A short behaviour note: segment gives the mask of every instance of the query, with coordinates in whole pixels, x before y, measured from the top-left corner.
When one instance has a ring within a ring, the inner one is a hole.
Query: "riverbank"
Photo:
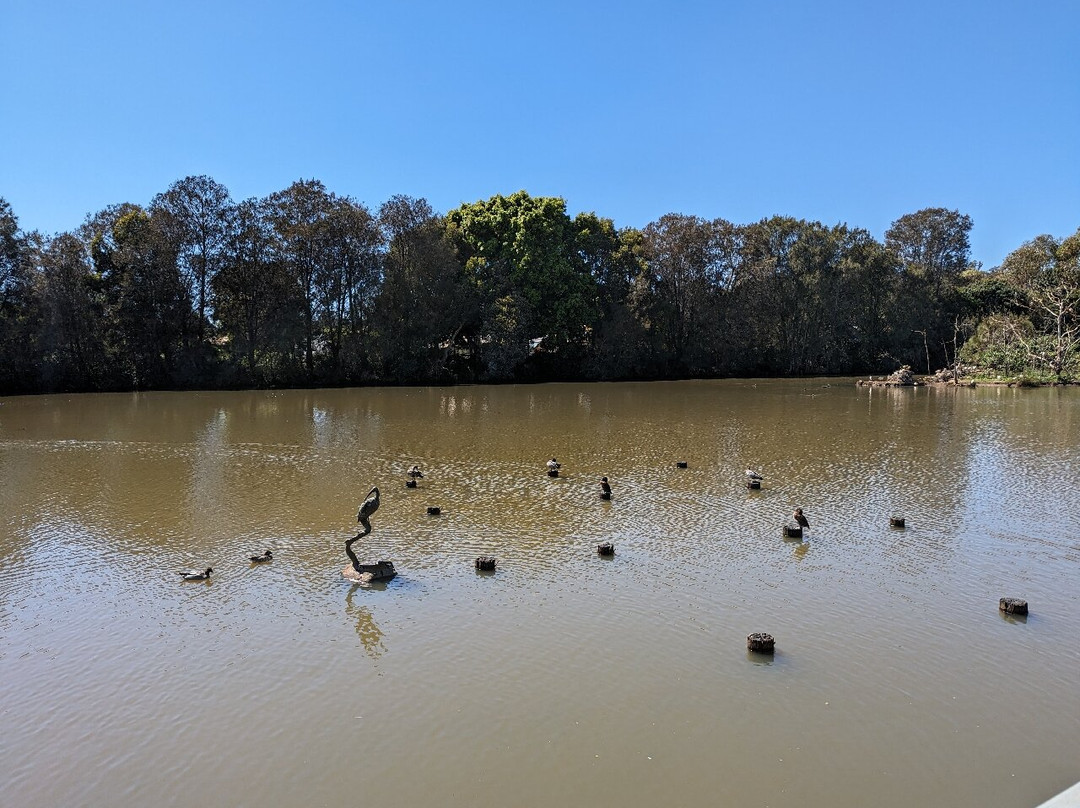
[[[1037,388],[1042,387],[1076,386],[1078,382],[1057,380],[1023,375],[1010,377],[1006,377],[986,369],[969,366],[942,369],[932,375],[919,377],[914,374],[909,366],[904,367],[887,376],[857,380],[856,386],[885,387],[915,387],[924,386],[947,387],[1006,387],[1010,388],[1023,387]]]

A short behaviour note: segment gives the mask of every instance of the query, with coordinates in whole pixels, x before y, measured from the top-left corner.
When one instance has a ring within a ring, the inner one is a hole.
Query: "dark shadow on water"
[[[757,666],[771,667],[778,661],[777,658],[781,655],[777,652],[770,654],[757,652],[747,649],[746,654],[748,661]]]
[[[1030,615],[1025,615],[1009,613],[999,610],[998,609],[998,614],[1004,622],[1012,624],[1026,624]]]

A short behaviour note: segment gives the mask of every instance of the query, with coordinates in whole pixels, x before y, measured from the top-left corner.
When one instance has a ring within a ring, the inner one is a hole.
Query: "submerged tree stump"
[[[774,653],[775,647],[775,641],[771,634],[763,633],[753,633],[748,635],[747,640],[747,649],[757,653],[770,654]]]
[[[414,479],[410,479],[405,482],[405,487],[414,489],[417,488],[417,481]]]
[[[784,526],[783,531],[783,537],[786,539],[802,539],[803,530],[802,527],[796,526]]]
[[[559,477],[559,469],[549,469],[547,472],[547,476],[554,478]]]
[[[681,469],[685,469],[688,468],[688,462],[686,461],[677,461],[676,463],[676,467]]]
[[[999,610],[1007,614],[1028,615],[1028,605],[1027,601],[1019,598],[1005,597],[1001,597],[999,603]]]
[[[614,556],[615,552],[615,546],[610,542],[605,542],[597,545],[597,551],[600,556]]]
[[[475,563],[475,569],[482,571],[494,571],[496,568],[496,560],[494,557],[486,556],[476,558]]]
[[[441,514],[441,508],[437,506],[428,506],[427,509],[427,514],[435,516]]]
[[[601,500],[611,500],[612,496],[611,491],[602,491],[599,495]]]
[[[748,479],[747,482],[747,488],[751,490],[759,490],[761,487],[761,480]]]
[[[891,528],[901,529],[905,528],[905,519],[902,517],[890,517],[889,522]]]

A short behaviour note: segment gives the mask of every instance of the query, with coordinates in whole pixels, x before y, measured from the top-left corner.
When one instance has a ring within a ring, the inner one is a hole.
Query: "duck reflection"
[[[346,614],[356,621],[356,633],[366,653],[373,659],[380,657],[386,650],[383,640],[383,633],[375,623],[370,607],[356,605],[353,600],[359,586],[352,586],[346,596]]]

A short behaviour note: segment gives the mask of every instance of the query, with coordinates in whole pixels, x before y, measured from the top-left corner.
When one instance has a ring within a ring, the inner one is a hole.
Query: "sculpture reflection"
[[[356,633],[365,651],[371,658],[376,659],[382,655],[386,650],[383,640],[383,633],[374,620],[371,610],[366,606],[357,606],[354,602],[354,594],[359,587],[353,586],[346,596],[346,614],[356,621]]]

